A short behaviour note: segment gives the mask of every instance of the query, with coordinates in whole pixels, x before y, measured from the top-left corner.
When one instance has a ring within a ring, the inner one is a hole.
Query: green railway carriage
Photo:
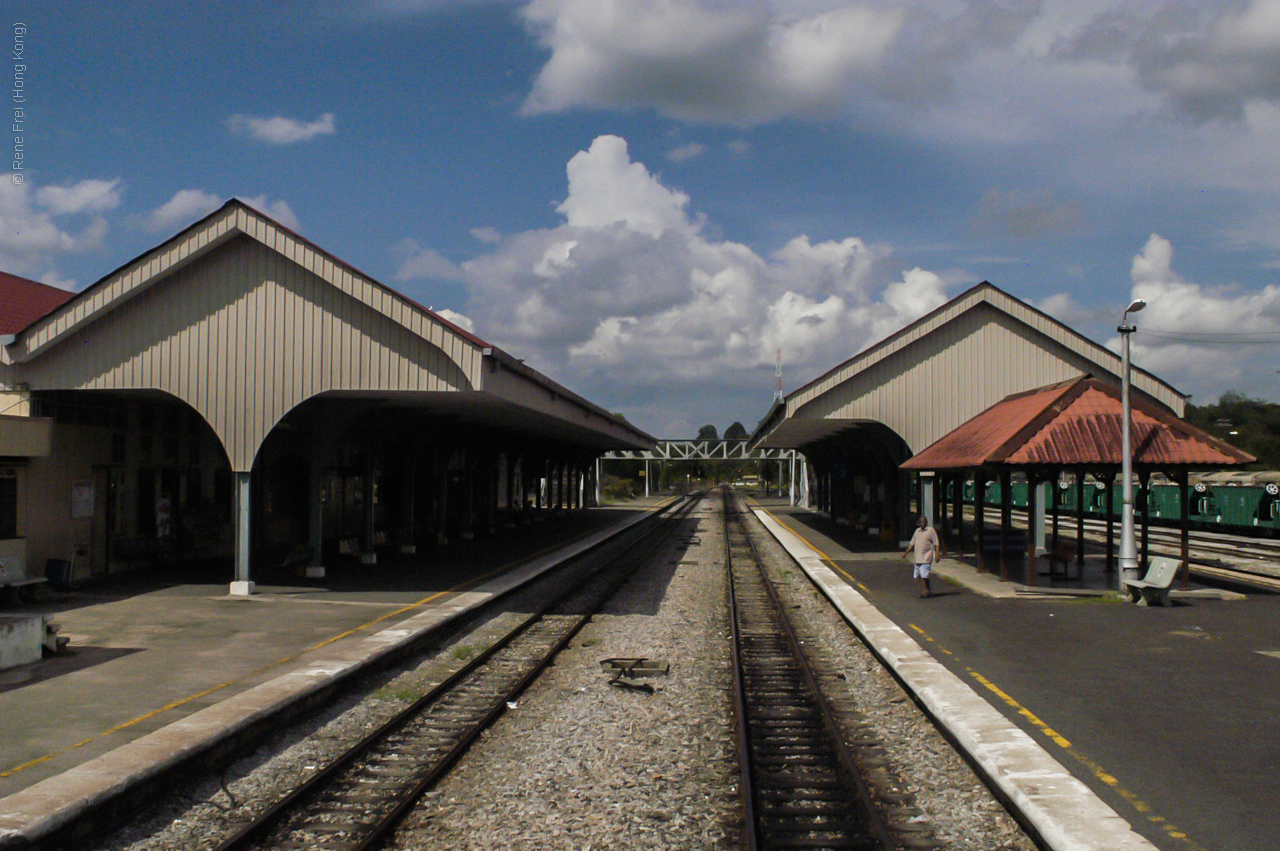
[[[1260,471],[1193,475],[1189,520],[1193,528],[1280,537],[1280,472]],[[1181,488],[1157,475],[1146,489],[1134,487],[1134,510],[1140,514],[1145,504],[1152,525],[1178,525],[1181,515]],[[1109,511],[1117,520],[1121,514],[1123,496],[1119,486],[1112,489],[1110,505],[1104,484],[1090,479],[1085,481],[1084,508],[1087,517],[1105,518]],[[1059,514],[1073,516],[1077,505],[1077,482],[1069,480],[1056,482],[1052,489]],[[1027,505],[1027,482],[1016,480],[1011,482],[1010,501],[1014,508],[1025,509]],[[1001,484],[995,480],[986,486],[985,503],[990,509],[1000,505],[1002,493]],[[971,506],[974,502],[974,484],[965,481],[962,491],[964,501]],[[944,492],[947,498],[951,496],[953,486],[949,482]]]

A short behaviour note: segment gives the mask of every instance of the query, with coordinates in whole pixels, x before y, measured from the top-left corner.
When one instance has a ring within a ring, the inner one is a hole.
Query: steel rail
[[[525,690],[603,604],[674,531],[678,523],[672,522],[687,517],[699,499],[695,494],[667,508],[666,523],[657,523],[591,573],[592,578],[600,577],[628,557],[635,559],[629,568],[621,571],[584,611],[575,616],[559,636],[513,684],[492,700],[480,718],[465,726],[447,749],[408,781],[385,793],[385,799],[399,799],[349,842],[328,844],[348,849],[365,849],[382,840],[426,791],[448,772],[475,739],[505,711],[507,703]],[[215,851],[240,851],[257,846],[264,838],[360,763],[391,736],[396,735],[471,680],[498,655],[546,621],[555,607],[582,590],[581,584],[535,610],[453,674],[358,741],[218,845]],[[664,532],[642,553],[638,547],[660,530]]]
[[[844,742],[831,705],[781,601],[731,494],[726,490],[724,509],[725,558],[731,586],[733,651],[740,748],[747,847],[751,849],[793,847],[880,850],[896,848],[853,754]],[[752,601],[744,602],[737,585],[753,580],[763,593],[754,596],[768,608],[760,617],[751,618]],[[752,661],[753,652],[746,650],[746,633],[752,633],[751,643],[771,647],[769,662]],[[785,744],[774,744],[775,752],[768,754],[767,720],[785,730]],[[733,540],[737,536],[745,545],[750,564],[734,563]],[[764,761],[801,763],[767,772],[760,767]],[[792,804],[771,804],[768,800],[801,791]],[[763,679],[770,684],[753,692],[752,682]],[[816,730],[805,720],[817,715]],[[753,719],[753,709],[759,709],[760,723]],[[789,668],[800,678],[788,677]]]

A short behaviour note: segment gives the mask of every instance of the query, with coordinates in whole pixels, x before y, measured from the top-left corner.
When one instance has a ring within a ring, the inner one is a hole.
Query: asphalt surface
[[[934,580],[935,597],[921,600],[908,563],[881,545],[808,511],[766,506],[783,522],[820,550],[874,605],[1032,737],[1154,844],[1170,851],[1255,851],[1280,847],[1280,654],[1280,595],[1254,594],[1243,600],[1185,599],[1171,608],[1143,608],[1098,598],[1051,600],[995,599],[943,580]]]

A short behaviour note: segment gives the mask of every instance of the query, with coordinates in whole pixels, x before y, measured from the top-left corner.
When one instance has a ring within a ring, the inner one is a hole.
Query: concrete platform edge
[[[243,733],[281,716],[291,707],[345,683],[477,607],[532,580],[565,561],[581,555],[638,524],[666,506],[631,517],[531,561],[488,582],[482,592],[462,592],[396,624],[336,650],[333,646],[308,655],[305,662],[287,673],[182,718],[67,771],[0,799],[0,850],[36,847],[92,810],[110,806],[138,788],[154,782],[227,744]]]
[[[867,643],[892,670],[1013,807],[1053,851],[1154,851],[1155,847],[1021,729],[1009,721],[841,578],[799,537],[762,510],[754,509],[756,516]]]

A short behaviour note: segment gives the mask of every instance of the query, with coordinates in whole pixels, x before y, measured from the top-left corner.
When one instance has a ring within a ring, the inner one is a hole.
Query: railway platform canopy
[[[1122,408],[1120,387],[1111,382],[1086,375],[1044,387],[1010,395],[931,444],[901,465],[903,470],[940,479],[942,487],[919,487],[919,494],[951,505],[941,511],[943,526],[958,540],[964,537],[963,505],[967,488],[973,493],[978,570],[985,570],[986,499],[988,483],[999,482],[1001,544],[997,548],[1001,579],[1009,579],[1007,536],[1014,474],[1025,480],[1030,533],[1026,540],[1026,584],[1036,584],[1035,556],[1045,549],[1045,508],[1052,509],[1056,539],[1059,507],[1072,508],[1076,515],[1076,563],[1082,568],[1084,557],[1085,483],[1091,476],[1104,498],[1107,519],[1106,572],[1114,571],[1113,493],[1122,467],[1121,448]],[[1151,474],[1162,473],[1179,486],[1182,570],[1186,577],[1191,503],[1189,472],[1247,464],[1257,459],[1199,429],[1143,398],[1133,404],[1134,470],[1141,486],[1138,498],[1142,521],[1142,560],[1147,561],[1150,500],[1146,496]],[[1066,473],[1075,481],[1075,505],[1062,506],[1058,486]],[[924,513],[939,517],[937,504],[925,506]]]
[[[293,560],[315,577],[324,576],[324,559],[350,555],[372,560],[378,547],[397,546],[406,552],[534,519],[545,510],[579,508],[590,500],[594,458],[611,449],[644,450],[655,445],[652,437],[469,331],[351,266],[236,198],[68,299],[36,306],[0,339],[0,406],[42,421],[51,447],[47,457],[25,456],[12,465],[20,501],[30,506],[73,504],[71,514],[17,509],[14,559],[39,566],[52,558],[70,560],[81,577],[161,556],[234,557],[233,593],[252,593],[251,559]]]
[[[811,497],[814,506],[838,521],[902,541],[910,525],[908,512],[912,482],[899,465],[1006,397],[1089,375],[1118,385],[1122,368],[1120,355],[985,281],[807,383],[774,404],[751,436],[752,446],[795,448],[805,455],[812,470]],[[1186,395],[1137,365],[1132,371],[1134,397],[1147,406],[1179,418],[1185,409]]]

